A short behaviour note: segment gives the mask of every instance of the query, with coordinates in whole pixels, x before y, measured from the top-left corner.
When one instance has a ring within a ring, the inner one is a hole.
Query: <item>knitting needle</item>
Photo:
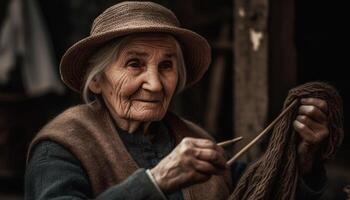
[[[222,147],[224,147],[237,142],[243,139],[243,137],[239,137],[232,139],[221,142],[216,145],[218,145]]]
[[[268,127],[267,127],[257,136],[249,143],[244,147],[227,162],[227,165],[231,166],[236,160],[250,148],[259,140],[270,131],[273,126],[295,105],[296,105],[297,101],[296,99],[284,110],[283,111],[274,121],[270,123]]]

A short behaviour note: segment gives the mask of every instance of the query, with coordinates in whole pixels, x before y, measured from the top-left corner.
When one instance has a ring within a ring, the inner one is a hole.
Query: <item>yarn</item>
[[[297,157],[297,146],[298,136],[295,132],[292,124],[296,117],[298,112],[299,102],[275,125],[269,144],[263,156],[246,170],[229,199],[232,200],[260,200],[283,199],[294,200],[296,197],[296,189],[299,175]],[[329,126],[329,137],[322,143],[320,151],[320,160],[330,159],[335,154],[343,139],[343,111],[342,100],[335,88],[326,83],[320,82],[310,82],[290,90],[284,104],[284,108],[290,104],[294,99],[298,99],[311,97],[326,100],[328,107],[328,112],[327,114]]]

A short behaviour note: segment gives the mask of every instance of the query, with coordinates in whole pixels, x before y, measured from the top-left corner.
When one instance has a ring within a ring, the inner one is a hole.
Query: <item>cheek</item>
[[[142,81],[139,81],[138,79],[131,77],[127,77],[120,85],[120,96],[125,97],[123,98],[128,98],[138,91],[140,88],[142,84]]]
[[[129,73],[122,72],[118,72],[113,76],[109,76],[107,82],[106,80],[106,85],[108,85],[107,90],[105,90],[105,94],[108,94],[108,96],[113,96],[117,99],[128,99],[131,95],[137,91],[141,84],[133,77],[128,74]]]
[[[116,113],[118,115],[123,118],[128,116],[130,111],[131,104],[130,97],[139,89],[141,84],[139,80],[131,75],[122,71],[118,71],[116,74],[116,72],[110,73],[112,72],[106,72],[106,77],[107,77],[103,83],[103,89],[102,93],[105,98]]]
[[[166,95],[169,98],[171,98],[173,95],[177,85],[178,81],[178,74],[176,72],[172,72],[172,73],[167,75],[167,76],[164,77],[164,81],[163,81],[165,89]]]

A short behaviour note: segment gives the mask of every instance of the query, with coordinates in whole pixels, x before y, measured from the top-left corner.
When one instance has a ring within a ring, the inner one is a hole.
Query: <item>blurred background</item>
[[[344,191],[344,187],[350,184],[350,142],[348,138],[349,123],[347,119],[350,114],[350,87],[348,73],[350,63],[348,54],[349,48],[348,14],[345,1],[259,0],[179,0],[175,1],[163,0],[157,2],[173,10],[184,27],[194,30],[207,38],[213,49],[212,63],[210,69],[199,83],[176,97],[171,108],[179,114],[199,124],[207,130],[219,141],[237,136],[243,136],[247,139],[240,145],[243,145],[265,127],[281,111],[283,103],[289,89],[308,81],[322,81],[330,83],[338,89],[344,101],[345,136],[342,147],[336,157],[326,164],[329,180],[329,187],[323,199],[350,199]],[[60,59],[67,48],[80,39],[88,35],[91,24],[94,18],[105,9],[120,1],[104,0],[0,0],[0,199],[23,199],[23,187],[26,151],[31,140],[44,124],[68,107],[81,103],[80,95],[70,91],[60,81],[58,67]],[[268,141],[264,140],[241,159],[249,162],[255,160],[263,151]]]

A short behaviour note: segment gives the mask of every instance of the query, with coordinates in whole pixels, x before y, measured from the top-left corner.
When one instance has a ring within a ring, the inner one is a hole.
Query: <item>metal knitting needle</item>
[[[297,102],[298,102],[296,98],[286,109],[285,108],[281,114],[272,122],[258,135],[249,143],[244,147],[227,162],[227,165],[231,166],[236,160],[250,148],[259,140],[270,131],[277,122],[290,110],[295,106]]]
[[[233,139],[232,139],[221,142],[216,145],[218,145],[222,147],[224,147],[230,145],[239,141],[243,139],[243,137],[238,137]]]

